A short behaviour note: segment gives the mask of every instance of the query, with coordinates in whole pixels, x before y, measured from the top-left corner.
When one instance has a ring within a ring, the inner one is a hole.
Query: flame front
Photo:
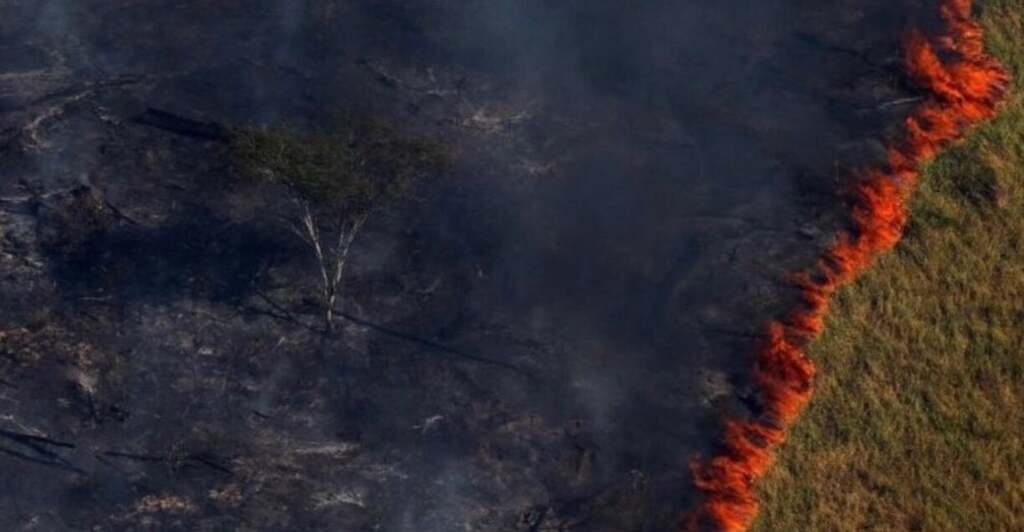
[[[748,530],[759,509],[754,483],[764,476],[773,463],[775,449],[784,441],[787,428],[794,422],[811,398],[816,368],[804,351],[809,342],[821,333],[831,297],[840,286],[850,282],[880,255],[894,247],[901,237],[907,220],[907,202],[919,175],[918,166],[978,122],[992,117],[1010,79],[1001,65],[984,52],[982,28],[972,17],[972,0],[942,0],[941,13],[946,27],[942,35],[931,40],[918,30],[911,33],[905,43],[905,63],[912,78],[931,94],[904,122],[905,139],[889,147],[886,164],[863,171],[854,182],[851,211],[852,228],[839,234],[812,269],[794,276],[802,292],[802,303],[784,319],[768,323],[767,340],[756,349],[753,381],[760,394],[765,415],[753,420],[727,419],[724,424],[722,450],[708,461],[693,460],[691,468],[697,488],[703,493],[703,501],[683,518],[682,529],[695,531],[705,525],[723,531]]]

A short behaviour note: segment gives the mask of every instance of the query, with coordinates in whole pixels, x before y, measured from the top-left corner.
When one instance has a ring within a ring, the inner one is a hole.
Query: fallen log
[[[227,142],[229,138],[228,129],[220,123],[214,122],[204,122],[190,119],[165,111],[149,107],[145,112],[135,118],[135,122],[153,127],[180,135],[214,141]]]

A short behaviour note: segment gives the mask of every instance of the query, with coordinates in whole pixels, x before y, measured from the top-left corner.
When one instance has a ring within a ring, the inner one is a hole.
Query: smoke
[[[852,126],[850,108],[874,105],[838,90],[875,75],[903,20],[901,1],[847,8],[797,1],[765,1],[475,0],[295,0],[127,2],[51,0],[21,3],[12,28],[32,36],[75,72],[72,87],[113,76],[136,79],[134,85],[101,93],[76,109],[75,129],[49,137],[56,147],[39,153],[41,174],[96,175],[118,206],[160,210],[165,193],[136,194],[163,180],[187,182],[202,157],[195,144],[130,124],[129,118],[149,105],[199,119],[322,127],[330,111],[341,108],[367,109],[412,130],[441,135],[462,153],[454,181],[439,184],[416,220],[382,222],[381,232],[415,231],[426,244],[414,250],[435,262],[395,253],[356,271],[372,279],[357,308],[368,318],[423,332],[426,337],[526,368],[540,384],[469,362],[428,364],[381,349],[385,377],[346,370],[359,407],[339,415],[339,424],[357,426],[374,445],[366,454],[400,455],[411,479],[375,481],[399,529],[429,515],[450,527],[499,528],[530,505],[550,505],[541,514],[570,523],[606,493],[631,493],[657,509],[625,517],[613,509],[595,518],[629,530],[671,521],[689,494],[684,457],[710,448],[715,418],[701,377],[710,371],[742,390],[754,324],[785,309],[787,293],[774,282],[778,272],[813,263],[817,250],[795,231],[804,224],[829,225],[820,201],[806,201],[804,185],[831,192],[837,147],[875,136],[891,115],[861,114]],[[781,435],[768,428],[795,415],[809,390],[812,368],[794,357],[796,324],[776,324],[754,377],[777,419],[767,425],[732,423],[727,430],[732,445],[752,454]],[[853,261],[886,242],[898,218],[881,228],[860,221],[847,246],[834,246],[820,270],[807,278],[805,296],[826,299],[839,276],[837,260]],[[301,367],[297,363],[273,362],[250,406],[264,412]],[[429,449],[407,428],[439,415],[464,421]],[[892,191],[868,178],[857,192],[860,219],[871,220]],[[949,86],[945,99],[956,97],[959,83],[920,73],[929,86]],[[699,483],[713,501],[713,466],[696,470]],[[811,302],[812,312],[794,316],[817,328],[824,303]],[[450,302],[401,314],[417,298]],[[919,113],[915,128],[934,133],[933,119]],[[219,214],[216,199],[188,198]],[[414,374],[407,384],[393,385],[403,370]],[[633,489],[642,476],[656,488]]]
[[[897,245],[907,221],[907,202],[919,175],[918,166],[965,132],[970,126],[993,116],[1009,79],[1002,67],[984,52],[981,26],[971,19],[971,0],[945,0],[940,10],[947,29],[936,38],[930,39],[915,29],[906,41],[906,66],[913,79],[931,94],[905,121],[905,139],[889,147],[887,164],[863,172],[852,193],[852,230],[841,232],[813,270],[798,276],[804,301],[786,320],[769,323],[769,340],[756,353],[754,379],[766,410],[761,420],[726,420],[723,450],[708,462],[695,462],[692,467],[696,482],[706,499],[686,518],[684,526],[694,530],[703,521],[720,530],[747,530],[756,515],[758,506],[754,483],[771,467],[775,448],[784,440],[785,432],[809,401],[813,389],[814,365],[804,352],[807,343],[821,333],[829,302],[835,291],[870,266],[876,257]]]

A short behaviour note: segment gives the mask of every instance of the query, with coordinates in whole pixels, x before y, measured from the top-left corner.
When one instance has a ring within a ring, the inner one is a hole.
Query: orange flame
[[[905,41],[905,61],[911,78],[931,94],[905,121],[905,140],[888,148],[887,163],[864,171],[857,178],[851,198],[851,229],[841,232],[812,269],[794,276],[802,292],[802,304],[784,319],[769,323],[767,339],[756,351],[752,378],[762,398],[764,416],[751,420],[727,419],[724,424],[724,440],[720,452],[708,461],[695,460],[690,464],[695,484],[704,496],[703,501],[683,518],[682,528],[690,531],[706,525],[724,531],[748,530],[760,507],[754,485],[772,466],[775,449],[784,441],[786,430],[796,419],[812,397],[815,367],[804,351],[807,344],[821,332],[831,297],[841,285],[851,282],[881,254],[893,248],[900,239],[907,220],[907,202],[918,177],[918,165],[961,136],[972,125],[993,116],[1010,79],[1001,65],[984,52],[982,27],[972,19],[972,0],[942,0],[941,11],[946,30],[934,41],[914,30]]]

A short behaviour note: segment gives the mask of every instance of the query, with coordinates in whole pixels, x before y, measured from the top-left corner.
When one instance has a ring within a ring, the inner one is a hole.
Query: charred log
[[[203,122],[187,118],[165,111],[153,108],[149,108],[134,120],[138,123],[180,135],[207,140],[223,142],[228,142],[228,131],[226,127],[216,122]]]

